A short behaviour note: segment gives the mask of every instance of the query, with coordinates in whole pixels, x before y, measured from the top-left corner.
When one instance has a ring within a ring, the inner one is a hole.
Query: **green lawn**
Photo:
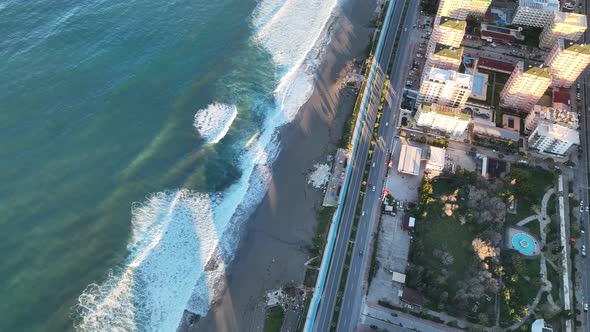
[[[517,200],[517,215],[507,214],[507,221],[509,224],[513,224],[535,213],[532,208],[534,204],[540,209],[542,200],[546,190],[554,184],[555,175],[548,171],[532,167],[525,167],[513,165],[512,167],[513,171],[507,176],[509,181],[514,178],[516,178]],[[518,194],[519,186],[526,187],[526,195]],[[518,171],[518,175],[515,177],[511,176]]]
[[[531,231],[532,235],[533,233],[539,240],[541,239],[540,232],[540,224],[538,220],[534,220],[530,222],[525,226]]]
[[[284,310],[279,306],[275,306],[268,309],[266,316],[264,327],[264,332],[279,332],[282,326],[285,314]]]
[[[551,293],[554,301],[556,301],[559,299],[560,289],[560,277],[559,272],[554,269],[553,268],[550,264],[547,264],[547,275],[548,279],[552,284],[552,288]]]

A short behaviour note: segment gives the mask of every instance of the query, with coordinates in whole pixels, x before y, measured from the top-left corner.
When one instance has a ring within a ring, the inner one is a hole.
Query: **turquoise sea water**
[[[124,268],[128,242],[132,234],[132,202],[145,202],[147,194],[182,187],[201,192],[217,192],[235,182],[241,174],[238,159],[247,140],[261,129],[268,114],[274,110],[273,91],[277,84],[277,73],[270,54],[251,40],[254,27],[250,16],[259,2],[254,0],[102,1],[35,0],[23,1],[0,0],[0,184],[0,253],[0,331],[65,331],[73,329],[77,300],[89,284],[103,282],[110,268]],[[214,101],[237,106],[238,115],[224,139],[216,145],[206,144],[193,127],[193,115]]]

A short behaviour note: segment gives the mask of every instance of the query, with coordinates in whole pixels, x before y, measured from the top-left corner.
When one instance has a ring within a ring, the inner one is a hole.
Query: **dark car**
[[[370,328],[376,330],[379,328],[375,325],[370,325]]]

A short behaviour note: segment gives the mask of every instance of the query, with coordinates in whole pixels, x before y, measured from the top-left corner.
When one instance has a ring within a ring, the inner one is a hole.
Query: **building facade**
[[[456,48],[449,46],[441,44],[436,44],[432,53],[428,53],[426,59],[425,68],[433,67],[448,70],[452,70],[457,71],[460,67],[463,54],[463,47]]]
[[[529,134],[528,141],[529,148],[534,149],[543,154],[563,156],[573,144],[579,144],[579,134],[577,130],[579,124],[576,112],[574,112],[536,105],[525,119],[525,133]]]
[[[551,84],[551,73],[549,67],[537,66],[531,63],[520,61],[516,66],[504,87],[500,95],[500,106],[526,112],[530,111],[543,95],[547,89]]]
[[[569,88],[590,63],[590,44],[578,44],[569,40],[559,39],[550,52],[545,61],[545,65],[551,67],[552,79],[552,87],[560,87]]]
[[[472,16],[483,17],[487,11],[492,1],[490,0],[440,0],[438,11],[436,16],[447,16],[456,19],[461,20],[465,20],[468,16]]]
[[[521,25],[539,27],[545,27],[551,24],[554,13],[559,11],[560,5],[558,0],[518,0],[518,4],[512,20],[512,25]]]
[[[416,123],[418,126],[431,128],[437,130],[439,130],[454,136],[462,136],[470,122],[471,118],[469,114],[462,112],[461,109],[443,106],[436,104],[424,103],[419,106],[415,117]]]
[[[552,20],[550,24],[544,28],[540,38],[540,47],[548,49],[552,48],[557,42],[561,38],[573,41],[578,41],[587,28],[587,19],[585,15],[575,13],[555,12]]]
[[[433,28],[427,49],[427,54],[433,53],[436,44],[441,44],[456,48],[459,48],[464,37],[466,26],[466,21],[462,20],[458,20],[446,16],[436,17],[435,19]]]
[[[529,148],[537,150],[541,154],[549,155],[564,156],[572,145],[579,144],[579,136],[578,131],[562,125],[555,123],[540,122],[535,129],[529,136],[528,143]]]
[[[456,107],[463,107],[470,95],[473,85],[473,79],[472,75],[463,74],[455,71],[436,68],[432,67],[425,70],[417,99],[418,103],[436,103],[443,106]]]

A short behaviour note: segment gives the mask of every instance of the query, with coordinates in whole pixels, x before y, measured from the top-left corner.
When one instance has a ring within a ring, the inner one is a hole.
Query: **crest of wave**
[[[321,51],[329,41],[329,37],[333,23],[336,18],[332,13],[337,1],[333,0],[266,0],[260,2],[253,15],[253,23],[257,31],[254,40],[259,43],[272,54],[274,61],[283,73],[278,87],[275,92],[275,98],[284,117],[283,123],[292,120],[301,106],[308,100],[313,92],[313,81]]]
[[[218,198],[185,190],[171,192],[163,192],[152,195],[144,203],[134,205],[132,222],[133,226],[133,235],[128,248],[130,255],[121,273],[111,273],[102,285],[91,284],[78,299],[77,315],[79,319],[75,326],[78,330],[91,331],[171,331],[176,329],[189,299],[196,296],[203,302],[209,303],[209,290],[206,286],[195,288],[195,282],[202,277],[205,264],[218,244],[219,236],[217,228],[213,221],[213,210]],[[216,269],[224,269],[224,264],[217,264]],[[199,314],[206,314],[206,307],[203,307]]]
[[[217,143],[226,135],[237,115],[237,107],[234,105],[230,105],[219,103],[214,103],[209,105],[204,109],[200,109],[194,114],[193,125],[201,137],[208,143],[212,144]]]

